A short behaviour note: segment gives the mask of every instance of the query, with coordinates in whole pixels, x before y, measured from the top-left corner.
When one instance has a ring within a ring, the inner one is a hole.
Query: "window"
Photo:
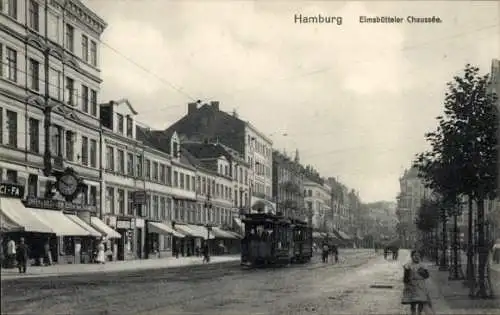
[[[114,203],[114,188],[111,187],[107,187],[106,190],[106,207],[107,213],[115,214]]]
[[[177,158],[179,153],[178,146],[177,142],[173,142],[173,151],[172,153],[173,157]]]
[[[6,6],[7,11],[7,15],[12,18],[17,20],[17,0],[7,0],[7,8]]]
[[[70,24],[66,24],[66,30],[65,34],[66,38],[65,44],[65,48],[72,52],[74,51],[74,28]]]
[[[157,197],[156,195],[152,197],[152,218],[154,219],[158,219],[159,217],[159,212],[158,195]]]
[[[121,134],[125,133],[124,132],[124,116],[120,114],[117,114],[117,132]]]
[[[128,153],[127,156],[127,175],[132,176],[134,175],[134,166],[133,161],[134,163],[134,157],[132,153]]]
[[[160,197],[160,209],[159,220],[165,220],[167,215],[166,210],[166,203],[165,205],[166,200],[165,197]]]
[[[6,173],[6,181],[9,183],[17,183],[18,179],[18,175],[17,171],[13,170],[7,170]]]
[[[7,125],[7,130],[8,136],[7,143],[8,145],[13,147],[17,147],[18,126],[17,119],[17,113],[9,110],[6,111]]]
[[[30,117],[29,122],[29,150],[34,153],[39,153],[39,120]]]
[[[81,39],[82,43],[82,59],[86,62],[88,62],[89,56],[89,41],[87,36],[83,34]]]
[[[151,161],[148,159],[146,159],[145,162],[145,167],[144,165],[145,171],[144,169],[145,173],[145,177],[148,179],[151,179]]]
[[[109,171],[114,171],[114,151],[113,147],[107,146],[106,149],[106,169]]]
[[[178,187],[178,173],[179,172],[175,171],[173,173],[173,185],[174,187]]]
[[[158,170],[159,172],[158,166],[159,168],[158,162],[153,162],[152,167],[153,167],[152,176],[153,180],[158,181]]]
[[[171,198],[167,198],[166,201],[166,207],[167,211],[166,218],[168,220],[172,220],[172,202]]]
[[[63,132],[61,127],[56,125],[52,125],[54,126],[51,126],[51,151],[53,156],[61,156],[61,158],[63,154],[62,149],[62,143],[63,137],[62,132]]]
[[[124,174],[125,170],[124,151],[122,150],[117,150],[118,168],[118,173],[123,174]]]
[[[29,88],[35,91],[39,91],[39,78],[40,80],[39,73],[40,65],[38,61],[35,60],[30,58],[29,61]]]
[[[95,186],[90,186],[89,199],[89,204],[93,206],[96,206],[97,204],[97,187]]]
[[[178,174],[180,175],[180,188],[182,189],[186,188],[184,186],[184,174],[182,173]]]
[[[93,139],[91,140],[90,141],[90,165],[91,167],[96,168],[97,166],[97,141]]]
[[[131,117],[129,116],[127,116],[126,119],[127,136],[128,137],[133,137],[133,121]]]
[[[90,90],[90,97],[91,111],[91,115],[97,117],[97,92],[94,90]]]
[[[66,157],[68,160],[69,161],[73,161],[74,159],[74,155],[75,147],[74,149],[75,137],[74,139],[75,135],[74,132],[68,130],[67,132],[66,130],[66,138],[65,136],[66,142],[66,146],[65,144],[66,150]]]
[[[72,78],[66,77],[65,92],[65,100],[67,104],[72,106],[76,105],[75,98],[75,94],[74,81]]]
[[[127,214],[130,215],[134,215],[134,201],[133,196],[134,196],[132,191],[128,191],[127,196],[128,196],[127,207]]]
[[[171,186],[172,182],[172,170],[170,166],[167,166],[166,169],[166,182],[167,186]]]
[[[88,137],[84,136],[82,136],[82,140],[81,155],[81,161],[82,165],[87,166],[88,164],[88,148],[89,142]]]
[[[36,31],[39,31],[39,5],[36,1],[32,0],[30,0],[29,7],[29,27]]]
[[[91,63],[93,66],[97,66],[97,43],[95,41],[91,41],[90,54],[90,59]]]
[[[53,98],[60,100],[61,98],[61,72],[53,68],[49,68],[49,95]]]
[[[82,110],[83,112],[88,113],[89,109],[89,89],[87,86],[83,85],[81,87],[81,94]]]
[[[142,157],[139,155],[138,154],[136,161],[136,176],[138,177],[142,177],[142,171],[143,167],[142,162]]]
[[[190,176],[186,175],[186,190],[191,190]]]
[[[166,180],[165,175],[165,165],[161,164],[160,166],[159,173],[159,180],[161,183],[165,183]]]
[[[38,176],[33,174],[30,174],[28,177],[28,189],[27,196],[30,197],[37,197],[38,195]]]
[[[11,48],[7,47],[6,49],[7,67],[7,79],[14,82],[17,82],[17,51]]]
[[[125,213],[125,193],[123,189],[118,189],[117,191],[118,213],[124,215]]]

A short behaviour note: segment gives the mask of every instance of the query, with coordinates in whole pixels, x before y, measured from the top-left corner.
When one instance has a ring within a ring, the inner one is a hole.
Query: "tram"
[[[292,263],[302,263],[309,262],[313,255],[313,246],[312,227],[308,226],[306,222],[298,219],[291,220],[291,224],[293,236],[293,252]]]
[[[303,221],[288,219],[280,215],[275,215],[267,213],[255,213],[253,214],[247,214],[243,221],[245,228],[245,235],[241,242],[241,264],[244,266],[282,266],[297,262],[306,262],[310,260],[312,256],[312,229]]]

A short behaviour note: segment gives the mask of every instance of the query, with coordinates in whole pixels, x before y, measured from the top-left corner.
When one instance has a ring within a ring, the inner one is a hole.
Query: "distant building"
[[[333,222],[331,207],[331,187],[323,182],[322,183],[306,178],[304,181],[304,198],[306,210],[309,216],[308,220],[312,226],[314,230],[328,233],[332,233]]]
[[[277,211],[283,213],[286,217],[297,218],[304,220],[307,220],[307,214],[304,207],[304,177],[305,177],[300,161],[298,150],[297,149],[294,160],[291,158],[277,151],[273,151],[273,198],[276,202],[277,206]]]
[[[396,213],[398,217],[400,225],[400,236],[404,244],[407,248],[413,246],[417,240],[416,216],[417,217],[419,208],[423,199],[431,195],[431,190],[425,187],[423,181],[418,176],[418,171],[415,167],[408,170],[405,170],[403,175],[399,178],[400,186],[400,192],[397,197],[397,208]]]
[[[251,208],[258,208],[258,204],[264,204],[267,211],[275,212],[276,206],[272,199],[272,141],[261,132],[248,122],[241,120],[235,112],[232,115],[220,110],[219,106],[219,102],[210,102],[212,103],[199,106],[198,102],[188,104],[188,113],[165,131],[176,130],[184,143],[195,142],[216,143],[220,143],[234,150],[240,154],[250,166],[251,172],[244,175],[249,177],[250,185],[249,204]]]

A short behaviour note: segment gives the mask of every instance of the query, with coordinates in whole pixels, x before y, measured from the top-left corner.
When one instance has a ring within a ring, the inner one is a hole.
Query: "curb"
[[[232,259],[219,261],[213,261],[206,263],[195,261],[180,265],[168,266],[163,265],[151,266],[144,266],[137,268],[131,268],[112,270],[86,270],[75,272],[76,271],[68,272],[51,273],[37,274],[31,274],[21,275],[17,273],[7,274],[1,274],[1,282],[11,281],[19,279],[27,279],[46,278],[66,276],[74,276],[94,274],[109,274],[127,272],[138,272],[152,270],[171,269],[184,268],[192,266],[205,265],[225,264],[232,263],[239,261],[239,258]]]

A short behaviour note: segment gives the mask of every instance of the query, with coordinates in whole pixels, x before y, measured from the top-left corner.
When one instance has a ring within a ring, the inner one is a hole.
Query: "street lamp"
[[[211,213],[209,212],[212,208],[212,205],[210,192],[208,192],[206,200],[204,204],[204,207],[207,214],[207,218],[209,218],[212,216],[208,215]],[[210,237],[210,233],[212,230],[212,225],[209,223],[208,222],[205,226],[207,229],[207,237],[206,244],[208,249],[208,253],[210,253],[209,241]]]

